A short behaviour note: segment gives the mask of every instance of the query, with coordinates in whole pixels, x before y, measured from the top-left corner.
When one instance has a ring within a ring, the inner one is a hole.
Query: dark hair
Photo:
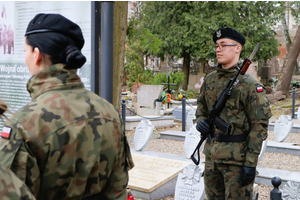
[[[3,114],[8,110],[7,108],[7,104],[4,102],[0,100],[0,118],[2,118],[2,116],[7,117]]]
[[[34,48],[37,47],[40,51],[44,58],[45,54],[49,55],[51,60],[52,64],[62,63],[66,63],[65,69],[74,69],[81,68],[86,61],[86,58],[76,46],[73,40],[67,36],[60,33],[54,32],[46,32],[44,33],[39,33],[28,35],[26,37],[26,43]]]

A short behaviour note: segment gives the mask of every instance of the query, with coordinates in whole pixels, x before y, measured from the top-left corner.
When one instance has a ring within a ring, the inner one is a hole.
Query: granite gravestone
[[[282,196],[282,200],[296,200],[300,199],[300,182],[292,181],[288,181],[283,187]]]
[[[204,185],[204,181],[202,175],[203,171],[199,166],[194,164],[189,164],[183,171],[183,173],[179,173],[176,184],[174,200],[204,200],[205,196]]]
[[[186,132],[185,140],[184,143],[184,147],[185,153],[187,158],[190,158],[195,149],[198,144],[200,140],[200,133],[196,128],[196,122],[190,129],[190,130]],[[204,141],[199,150],[200,152],[203,147],[204,147],[205,143]]]
[[[274,128],[274,135],[277,142],[282,142],[287,138],[290,133],[292,129],[293,123],[291,120],[291,117],[288,115],[281,115],[278,120],[276,120]]]
[[[150,139],[153,132],[154,127],[151,122],[150,120],[142,120],[136,128],[136,130],[134,136],[134,144],[136,151],[142,151],[143,149],[148,143]]]
[[[192,127],[193,125],[193,120],[196,119],[195,112],[195,110],[194,109],[190,109],[188,113],[186,123],[188,132]]]

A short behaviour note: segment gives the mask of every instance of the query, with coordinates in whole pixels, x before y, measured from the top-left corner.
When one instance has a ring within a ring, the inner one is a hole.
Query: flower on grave
[[[179,98],[182,99],[183,97],[182,93],[181,95],[180,93]]]
[[[171,103],[171,98],[168,97],[167,100],[168,103]]]
[[[171,98],[171,94],[169,93],[168,93],[165,95],[169,98]]]
[[[282,195],[283,199],[299,199],[300,195],[300,191],[299,189],[300,187],[300,183],[299,183],[295,181],[289,181],[284,185]]]
[[[197,184],[198,181],[199,183],[202,174],[202,170],[201,169],[198,165],[191,164],[189,165],[185,168],[183,172],[182,179],[186,185],[193,185]]]

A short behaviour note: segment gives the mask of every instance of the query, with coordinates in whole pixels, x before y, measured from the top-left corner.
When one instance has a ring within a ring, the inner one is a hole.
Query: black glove
[[[241,186],[245,186],[253,182],[256,175],[256,169],[255,167],[251,167],[243,166],[241,172],[240,181],[241,179]]]
[[[201,134],[201,136],[207,137],[210,131],[210,127],[206,120],[204,119],[200,120],[197,122],[196,128]]]

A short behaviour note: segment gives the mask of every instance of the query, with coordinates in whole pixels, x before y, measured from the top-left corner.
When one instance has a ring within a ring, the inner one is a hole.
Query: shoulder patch
[[[264,90],[262,86],[259,86],[256,88],[257,92],[263,92]]]
[[[10,138],[10,134],[12,129],[10,127],[4,126],[1,133],[1,138],[9,139]]]

